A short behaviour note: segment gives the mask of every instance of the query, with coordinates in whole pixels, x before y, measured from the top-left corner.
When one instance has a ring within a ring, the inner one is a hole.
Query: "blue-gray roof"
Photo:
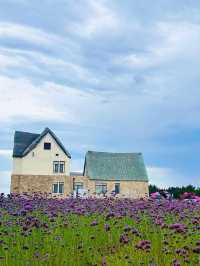
[[[82,172],[78,172],[72,171],[74,172],[70,172],[70,176],[72,177],[75,176],[83,176],[83,173]]]
[[[84,176],[88,176],[91,179],[98,180],[123,181],[121,180],[127,181],[131,180],[140,181],[148,181],[148,178],[144,162],[143,157],[141,153],[115,153],[101,152],[87,151],[85,159],[84,172]]]
[[[49,128],[45,128],[45,130],[40,134],[30,133],[28,132],[16,131],[14,137],[14,142],[13,157],[23,157],[28,154],[31,150],[33,150],[36,146],[41,140],[45,135],[49,133],[67,156],[71,159],[71,155],[70,154],[65,148],[61,142],[57,137]]]

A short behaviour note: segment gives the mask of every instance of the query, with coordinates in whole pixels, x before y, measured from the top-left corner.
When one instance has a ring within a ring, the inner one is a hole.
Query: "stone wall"
[[[148,182],[140,181],[102,181],[92,180],[87,177],[83,176],[75,176],[71,177],[73,178],[75,182],[83,182],[84,189],[87,189],[90,196],[96,196],[95,188],[96,184],[96,183],[100,183],[107,184],[107,194],[108,196],[112,194],[110,193],[115,189],[115,185],[116,183],[120,183],[120,195],[119,193],[118,197],[140,198],[143,197],[147,197],[149,194],[148,186]]]
[[[107,184],[107,196],[110,196],[112,191],[115,189],[115,184],[120,182],[120,193],[116,196],[120,197],[139,198],[148,196],[148,182],[136,181],[102,181],[90,180],[88,177],[82,176],[50,175],[12,175],[11,180],[11,193],[27,193],[31,194],[35,192],[40,193],[44,193],[50,196],[54,196],[65,197],[69,196],[73,191],[73,182],[82,182],[84,189],[88,190],[88,194],[91,196],[97,196],[95,190],[96,183],[102,183]],[[57,182],[64,182],[64,192],[62,195],[52,194],[52,185]]]
[[[25,193],[31,194],[34,193],[39,193],[46,194],[50,196],[57,196],[56,194],[52,194],[52,185],[55,183],[60,182],[64,182],[64,193],[58,196],[61,197],[65,197],[69,196],[72,190],[72,181],[70,177],[65,175],[57,175],[59,176],[53,175],[12,175],[11,178],[11,187],[10,189],[11,193],[20,193],[18,194]]]

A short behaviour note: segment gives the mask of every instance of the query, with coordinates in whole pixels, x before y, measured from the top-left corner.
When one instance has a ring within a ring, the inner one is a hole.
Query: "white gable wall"
[[[69,176],[70,174],[70,160],[62,150],[51,135],[47,133],[47,135],[42,138],[42,139],[32,151],[28,153],[25,157],[21,158],[13,158],[13,174],[22,175],[53,175],[53,161],[64,161],[65,163],[65,173],[61,173]],[[44,142],[50,142],[51,144],[51,150],[44,150]],[[57,157],[56,154],[60,154]],[[56,175],[58,175],[57,172]],[[33,155],[34,152],[34,157]]]

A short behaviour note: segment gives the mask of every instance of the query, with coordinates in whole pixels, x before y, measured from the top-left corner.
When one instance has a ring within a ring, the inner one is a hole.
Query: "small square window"
[[[46,150],[50,150],[51,148],[51,143],[47,142],[45,142],[44,145],[44,149]]]

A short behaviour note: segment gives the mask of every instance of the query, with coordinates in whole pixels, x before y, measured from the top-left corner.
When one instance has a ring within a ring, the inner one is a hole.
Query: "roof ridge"
[[[36,135],[41,135],[38,133],[29,132],[25,131],[15,130],[15,133],[22,133]]]
[[[87,151],[87,153],[95,153],[99,154],[97,153],[102,154],[106,154],[113,155],[111,154],[116,155],[126,155],[124,154],[130,155],[128,154],[132,155],[133,154],[138,155],[142,155],[142,153],[140,152],[113,152],[99,151]]]

